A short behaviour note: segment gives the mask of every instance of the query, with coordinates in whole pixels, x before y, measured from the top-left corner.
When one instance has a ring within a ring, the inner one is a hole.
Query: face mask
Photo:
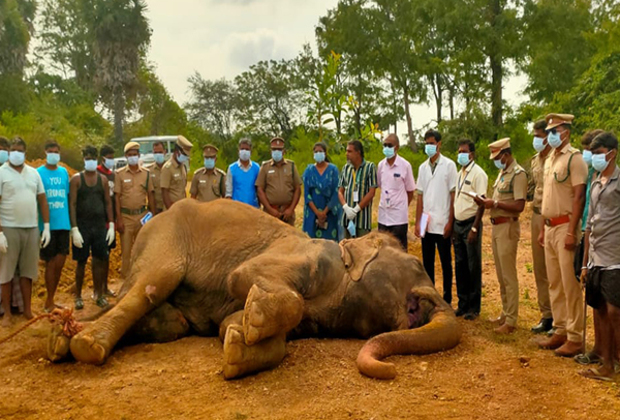
[[[326,157],[326,156],[325,152],[315,152],[314,154],[314,158],[315,162],[320,163],[324,162]]]
[[[504,170],[506,168],[506,164],[501,161],[501,159],[496,159],[498,160],[494,160],[494,163],[497,168],[501,170]]]
[[[593,155],[591,151],[589,150],[584,150],[583,154],[583,158],[585,162],[588,166],[592,166]]]
[[[383,154],[389,159],[395,156],[395,148],[391,147],[384,147],[383,150]]]
[[[609,151],[608,153],[604,153],[596,154],[592,155],[592,166],[596,171],[601,172],[605,170],[608,167],[609,163],[606,159],[607,154],[611,153]]]
[[[56,153],[47,153],[46,158],[47,165],[48,164],[53,166],[58,164],[60,160],[60,154]]]
[[[282,160],[283,156],[283,152],[280,150],[272,150],[271,154],[272,158],[275,162],[279,162]]]
[[[9,162],[14,166],[20,166],[24,164],[25,158],[25,153],[23,152],[15,151],[11,151],[9,154]]]
[[[113,169],[115,165],[115,161],[114,159],[106,158],[104,160],[104,165],[107,169],[111,170]]]
[[[215,159],[213,158],[204,158],[204,165],[206,169],[213,169],[215,166]]]
[[[437,145],[427,144],[425,146],[425,152],[428,157],[431,158],[436,155],[437,151]]]
[[[249,161],[251,157],[251,151],[249,150],[240,150],[239,153],[239,157],[241,161]]]
[[[8,151],[4,150],[0,150],[0,164],[4,164],[8,159],[9,155]]]
[[[347,226],[347,229],[351,237],[355,237],[356,235],[356,224],[352,221],[354,220],[350,220]]]
[[[87,171],[91,172],[96,171],[97,165],[97,161],[95,160],[89,160],[91,159],[83,161],[85,162],[84,169]]]
[[[133,166],[135,166],[139,164],[139,156],[129,156],[131,157],[127,157],[128,165]]]
[[[556,149],[561,146],[562,142],[561,136],[560,134],[556,132],[557,133],[550,132],[548,135],[548,143],[552,148]]]
[[[162,153],[155,153],[154,156],[155,161],[157,164],[161,164],[164,163],[165,157],[166,156]]]
[[[183,154],[179,153],[177,156],[177,161],[182,164],[187,162],[189,161],[189,157]]]
[[[470,162],[471,160],[469,156],[469,153],[459,153],[457,159],[458,163],[462,166],[467,166]]]
[[[534,137],[533,142],[533,147],[538,153],[542,152],[545,148],[546,146],[544,143],[544,139],[540,137]]]

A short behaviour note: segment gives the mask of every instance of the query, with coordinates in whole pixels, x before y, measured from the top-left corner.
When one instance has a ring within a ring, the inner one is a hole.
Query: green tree
[[[238,101],[235,87],[232,83],[224,79],[213,81],[203,79],[199,73],[196,73],[188,79],[191,96],[190,100],[185,106],[191,120],[215,135],[223,141],[231,138],[236,126],[235,113],[238,108]]]

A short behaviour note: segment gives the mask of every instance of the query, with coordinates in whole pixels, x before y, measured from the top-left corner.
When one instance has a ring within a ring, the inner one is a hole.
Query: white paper
[[[478,194],[472,191],[469,191],[465,192],[465,193],[473,198],[475,198],[479,195]]]
[[[428,213],[423,213],[420,219],[420,235],[422,238],[426,236],[425,235],[428,224],[430,217]]]

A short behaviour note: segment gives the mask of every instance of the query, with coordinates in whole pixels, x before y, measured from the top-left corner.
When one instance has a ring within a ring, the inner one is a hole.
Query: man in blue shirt
[[[239,142],[239,160],[233,163],[229,166],[226,178],[226,198],[230,198],[236,201],[242,202],[257,208],[259,207],[259,202],[257,196],[256,188],[255,184],[260,170],[259,164],[251,160],[251,154],[252,144],[250,138],[242,138]]]
[[[68,203],[69,191],[69,176],[66,169],[57,165],[60,161],[60,147],[56,141],[50,140],[45,144],[46,164],[37,169],[43,183],[49,208],[51,239],[49,246],[40,250],[40,258],[45,261],[45,281],[47,293],[47,298],[45,304],[45,311],[50,313],[56,306],[54,298],[66,257],[69,252],[69,236],[71,227],[69,217],[69,207]],[[40,217],[39,225],[42,231],[43,222]]]

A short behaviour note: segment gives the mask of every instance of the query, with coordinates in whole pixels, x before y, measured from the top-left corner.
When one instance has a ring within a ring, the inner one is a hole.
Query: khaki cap
[[[552,113],[547,115],[545,119],[547,123],[546,131],[550,130],[564,124],[572,125],[572,122],[574,118],[574,115],[568,114],[560,114]]]
[[[271,146],[284,147],[285,143],[284,139],[283,139],[279,137],[272,138],[270,142]]]
[[[219,150],[218,149],[216,146],[210,144],[203,147],[203,155],[206,157],[216,157]]]
[[[189,155],[193,146],[192,143],[183,136],[182,135],[178,135],[176,143],[176,145],[180,147],[185,153]]]
[[[510,138],[504,138],[489,144],[489,146],[488,146],[491,152],[490,159],[495,159],[501,152],[502,151],[510,148],[511,147],[510,142]]]
[[[140,150],[140,144],[136,142],[129,142],[125,145],[124,149],[124,153],[126,153],[131,150],[136,149]]]

